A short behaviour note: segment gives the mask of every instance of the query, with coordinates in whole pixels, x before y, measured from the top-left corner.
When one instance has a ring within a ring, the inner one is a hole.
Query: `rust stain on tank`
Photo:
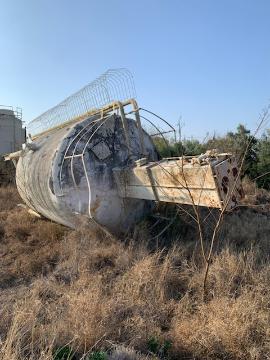
[[[233,176],[236,177],[238,173],[238,171],[236,167],[235,166],[232,170]]]
[[[222,179],[222,188],[225,194],[227,194],[228,190],[229,178],[226,176],[225,175]]]
[[[97,210],[100,206],[101,201],[98,197],[98,200],[97,198],[91,206],[91,213],[95,214]]]

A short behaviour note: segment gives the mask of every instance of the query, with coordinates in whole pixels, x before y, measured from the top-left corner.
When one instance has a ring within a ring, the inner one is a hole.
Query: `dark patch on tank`
[[[227,194],[228,190],[229,178],[226,176],[225,175],[222,179],[222,189],[225,194]]]
[[[102,180],[106,174],[107,167],[106,164],[98,164],[97,166],[96,164],[95,171],[96,179],[98,180]]]
[[[238,173],[238,170],[235,166],[232,170],[233,176],[236,177]]]
[[[91,120],[87,120],[89,121],[87,122],[80,123],[75,125],[71,134],[67,137],[66,138],[68,141],[66,149],[68,149],[66,156],[72,156],[73,154],[77,154],[80,151],[82,151],[82,147],[81,143],[83,142],[83,138],[88,129],[87,126],[90,126]]]
[[[75,158],[74,157],[73,162],[70,166],[74,167],[73,168],[73,170],[74,180],[77,186],[79,185],[83,177],[85,177],[85,174],[83,166],[82,159],[80,158]]]
[[[232,200],[236,205],[237,203],[236,196],[234,195],[232,195]]]
[[[92,183],[99,187],[107,189],[115,187],[112,169],[117,166],[123,167],[126,166],[133,160],[139,159],[141,155],[140,143],[138,135],[138,129],[133,119],[127,119],[131,148],[131,157],[129,153],[125,134],[120,116],[114,114],[106,120],[103,127],[102,120],[91,126],[92,118],[76,125],[73,130],[66,139],[66,149],[68,148],[67,154],[65,155],[66,150],[62,151],[62,157],[70,157],[81,154],[85,150],[84,160],[89,178],[93,177],[96,179]],[[81,157],[74,157],[72,162],[71,158],[67,158],[58,165],[61,167],[63,162],[61,181],[61,185],[73,188],[81,183],[82,179],[86,177]],[[73,175],[70,167],[73,166]],[[106,152],[104,157],[103,150]],[[104,145],[105,150],[101,148]]]
[[[62,166],[61,180],[60,177],[60,170],[58,176],[59,177],[59,181],[61,184],[61,186],[67,185],[71,185],[71,178],[70,169],[70,165],[68,160],[65,160],[63,163],[63,167],[61,162],[60,166]]]
[[[55,195],[53,184],[52,175],[51,175],[49,179],[49,187],[52,193]]]

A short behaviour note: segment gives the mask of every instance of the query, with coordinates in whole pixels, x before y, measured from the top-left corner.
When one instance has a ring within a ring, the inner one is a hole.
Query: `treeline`
[[[216,149],[220,152],[224,152],[233,153],[237,158],[240,163],[244,157],[244,162],[242,172],[242,176],[247,176],[256,182],[258,186],[270,190],[270,129],[264,132],[260,138],[254,137],[248,129],[244,125],[240,124],[235,132],[229,132],[224,136],[214,137],[203,143],[195,139],[189,140],[185,140],[176,142],[171,140],[165,140],[161,137],[155,137],[154,141],[157,149],[161,156],[161,157],[165,157],[187,155],[199,155],[210,149]]]

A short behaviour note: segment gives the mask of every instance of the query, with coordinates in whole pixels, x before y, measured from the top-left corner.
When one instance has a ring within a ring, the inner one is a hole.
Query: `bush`
[[[184,140],[180,142],[176,142],[171,139],[164,140],[162,137],[154,137],[154,143],[161,157],[182,156],[182,155],[193,156],[199,155],[207,150],[216,149],[221,152],[231,153],[235,155],[240,165],[242,159],[245,153],[245,158],[242,171],[242,177],[247,176],[252,180],[255,180],[258,186],[267,190],[270,190],[270,130],[268,130],[259,138],[254,137],[244,125],[240,124],[237,128],[236,132],[228,132],[225,136],[209,139],[204,145],[195,139],[189,140]]]

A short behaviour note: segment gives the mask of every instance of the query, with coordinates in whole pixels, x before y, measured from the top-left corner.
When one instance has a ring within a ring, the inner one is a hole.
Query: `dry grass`
[[[22,202],[21,198],[20,198],[18,193],[14,190],[14,186],[9,186],[11,185],[4,187],[0,187],[0,212],[4,212],[15,208],[16,207],[18,203]]]
[[[269,212],[270,195],[269,191],[257,187],[256,183],[252,182],[249,178],[245,177],[242,182],[245,195],[245,197],[243,201],[243,204],[248,205],[252,205],[266,207]]]
[[[12,185],[14,186],[15,182],[15,167],[11,161],[4,161],[3,157],[1,155],[0,158],[0,186],[6,185],[5,186],[13,184]]]
[[[269,248],[270,223],[268,214],[258,214],[251,210],[240,210],[227,216],[220,233],[209,274],[207,299],[203,302],[202,285],[203,279],[202,262],[196,246],[196,233],[183,228],[180,241],[175,242],[171,239],[167,248],[152,246],[144,226],[138,229],[133,238],[125,241],[109,238],[98,231],[90,231],[86,226],[74,232],[53,223],[31,217],[22,209],[16,208],[17,196],[14,190],[10,188],[5,190],[0,189],[0,197],[7,205],[1,205],[0,223],[0,356],[2,360],[33,359],[53,359],[53,350],[68,344],[76,353],[76,360],[94,351],[101,350],[107,351],[109,360],[159,359],[266,359],[270,357],[270,323],[269,312],[270,298],[269,281],[270,277]],[[151,353],[151,341],[157,343],[155,354]],[[172,343],[168,355],[162,345]]]

